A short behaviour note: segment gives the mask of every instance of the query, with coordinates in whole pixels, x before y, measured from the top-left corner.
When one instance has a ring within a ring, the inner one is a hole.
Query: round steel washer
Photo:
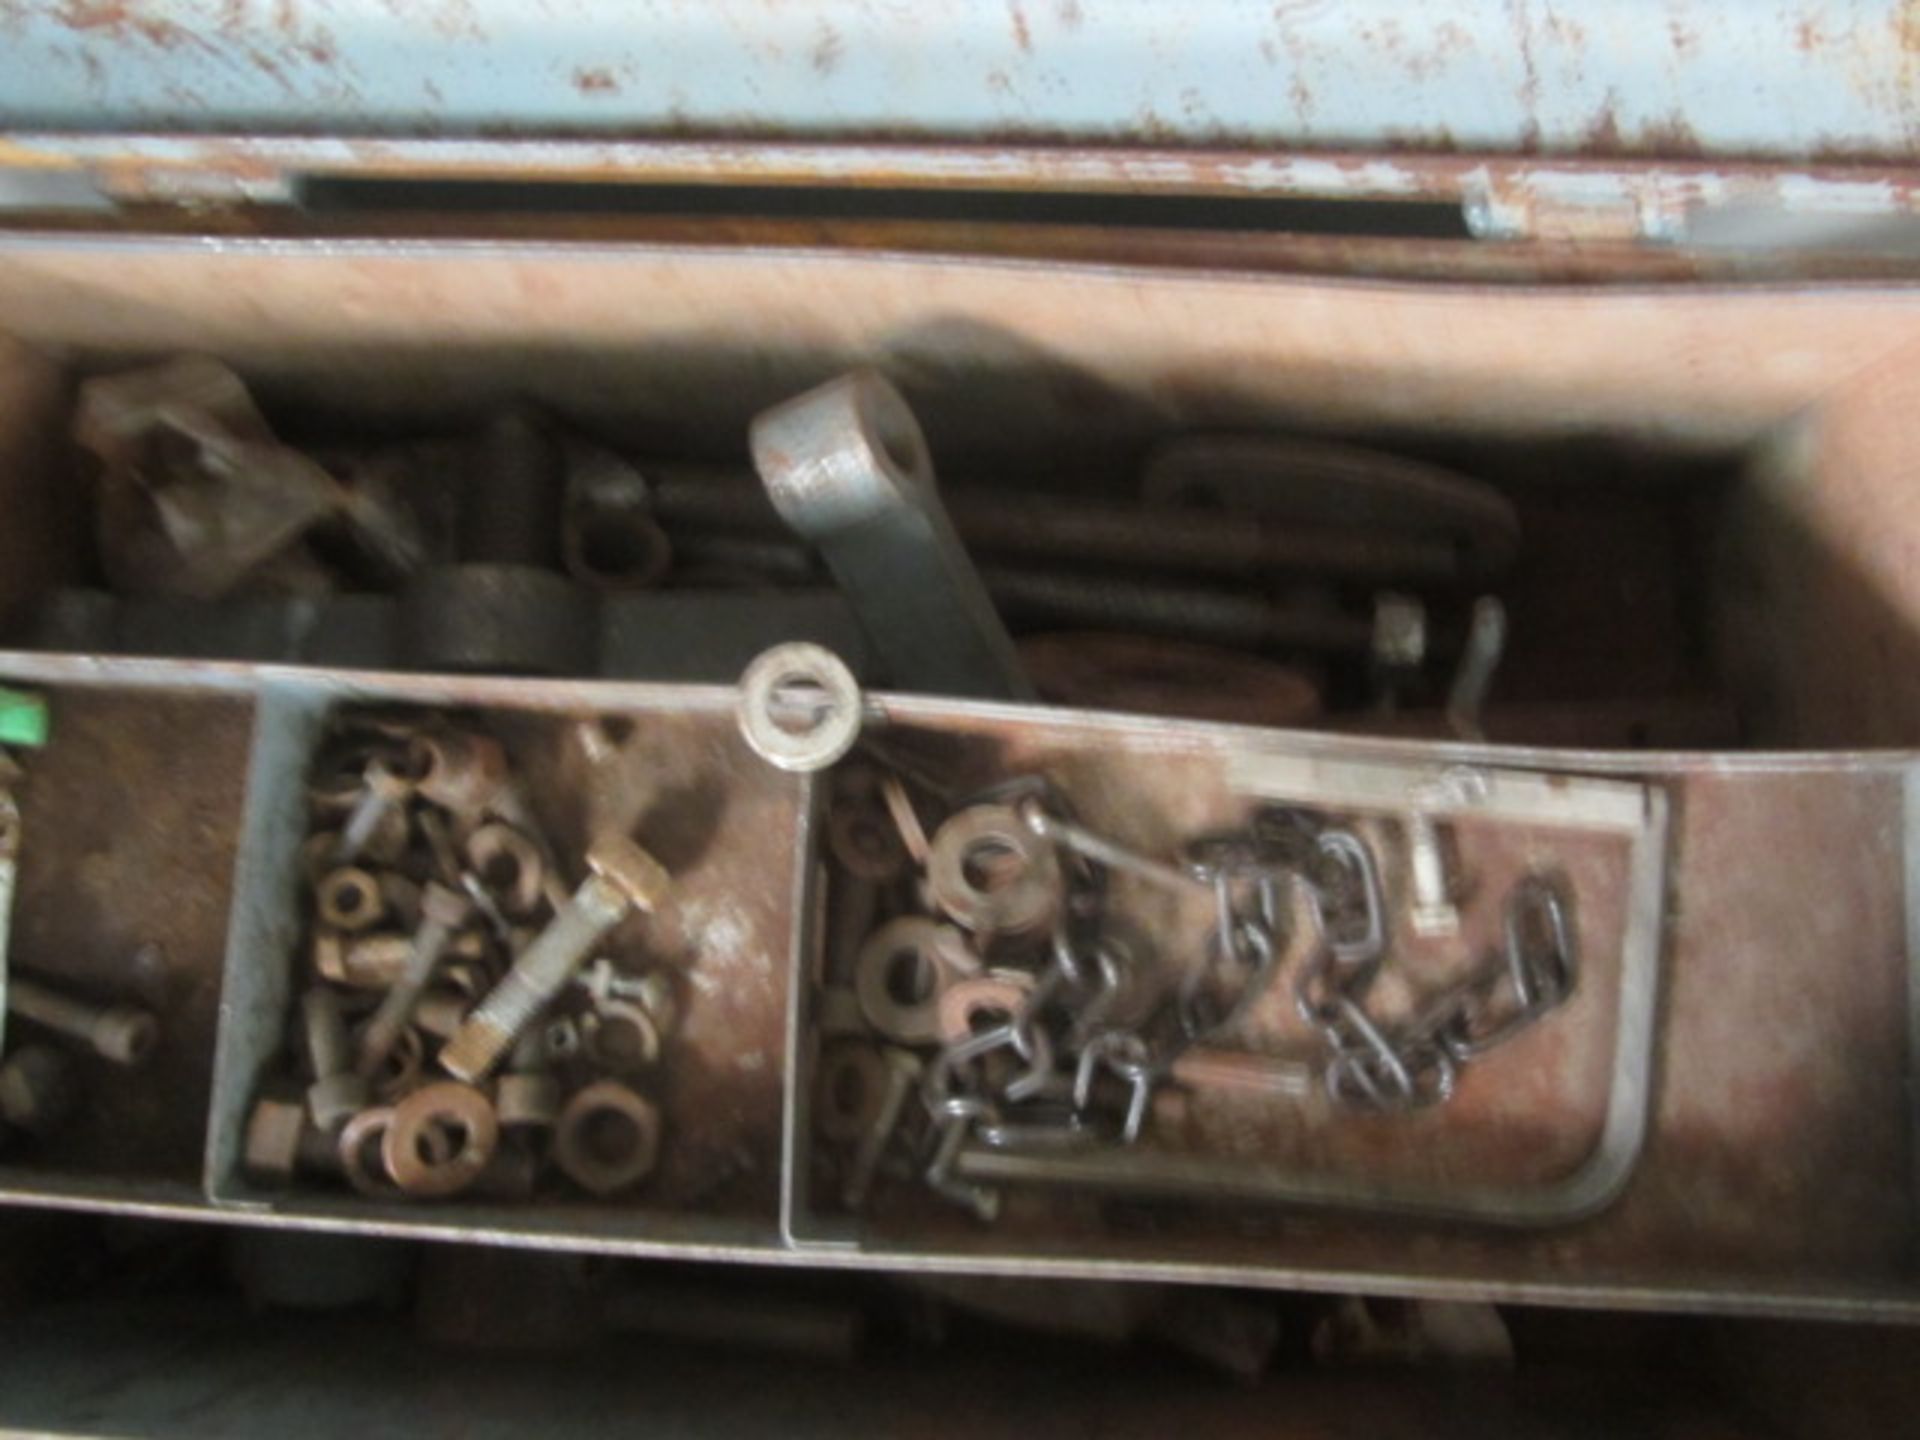
[[[938,1000],[946,983],[965,968],[958,961],[966,947],[963,937],[953,928],[921,915],[895,918],[873,932],[861,946],[855,959],[853,989],[863,1017],[879,1034],[904,1045],[930,1044],[939,1038]],[[925,996],[905,1003],[895,998],[890,984],[896,964],[903,955],[911,955],[929,968],[931,983]]]
[[[811,772],[834,764],[848,752],[858,738],[863,720],[863,698],[857,681],[843,661],[827,648],[802,641],[773,647],[757,657],[742,674],[737,714],[741,733],[751,748],[775,767],[794,772]],[[778,689],[797,684],[817,685],[825,700],[818,716],[805,728],[796,732],[780,724],[772,711]]]
[[[382,1156],[391,1179],[404,1192],[413,1197],[440,1198],[460,1193],[476,1181],[489,1163],[499,1141],[499,1125],[493,1105],[483,1093],[458,1082],[440,1081],[423,1087],[399,1101],[382,1142]],[[448,1154],[443,1159],[434,1156],[431,1137],[435,1130],[449,1138]]]
[[[932,839],[927,868],[928,891],[934,905],[960,926],[977,934],[1026,934],[1043,928],[1051,922],[1063,897],[1059,861],[1050,843],[1034,833],[1011,806],[977,804],[955,814],[942,825]],[[967,870],[982,850],[997,851],[1009,857],[1015,872],[992,887],[976,884]]]

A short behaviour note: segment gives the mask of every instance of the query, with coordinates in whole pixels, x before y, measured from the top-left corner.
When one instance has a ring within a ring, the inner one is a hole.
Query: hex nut
[[[372,873],[362,868],[349,866],[334,869],[321,878],[315,888],[315,906],[322,925],[335,930],[356,933],[367,931],[381,921],[385,908],[378,880]]]
[[[503,1074],[497,1082],[495,1106],[499,1123],[503,1128],[547,1129],[555,1123],[562,1107],[562,1087],[557,1077],[542,1071],[517,1071]]]
[[[635,842],[624,836],[610,836],[593,845],[586,857],[590,871],[614,882],[634,907],[644,912],[654,912],[672,893],[672,878],[661,863]]]
[[[591,1065],[610,1072],[628,1073],[646,1069],[658,1062],[661,1046],[660,1037],[651,1016],[636,1005],[614,997],[598,1001],[593,1011],[581,1018],[581,1031],[585,1056]]]
[[[40,1139],[60,1130],[78,1107],[80,1091],[75,1061],[64,1051],[48,1045],[30,1044],[17,1048],[0,1067],[0,1115],[7,1125]]]
[[[268,1096],[257,1100],[249,1117],[243,1142],[242,1165],[247,1175],[259,1182],[277,1185],[290,1184],[295,1172],[307,1119],[305,1107],[301,1103]]]
[[[553,1158],[560,1170],[584,1191],[603,1198],[631,1188],[650,1176],[658,1159],[661,1125],[657,1109],[648,1101],[618,1081],[604,1080],[588,1085],[574,1095],[559,1116],[554,1137]]]

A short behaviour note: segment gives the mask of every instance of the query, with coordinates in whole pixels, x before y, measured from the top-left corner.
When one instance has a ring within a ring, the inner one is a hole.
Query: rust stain
[[[145,3],[141,0],[64,0],[51,12],[57,22],[78,33],[97,34],[116,39],[141,39],[161,49],[173,49],[193,38],[190,31],[155,11],[165,7]]]
[[[338,58],[337,46],[330,30],[323,27],[316,29],[310,38],[297,44],[299,51],[315,64],[324,66],[333,64]]]
[[[618,94],[621,88],[612,71],[604,68],[576,68],[571,76],[574,88],[584,95]]]
[[[823,77],[830,76],[837,68],[844,54],[844,40],[833,26],[823,23],[819,28],[815,42],[810,51],[810,62],[815,73]]]
[[[1909,54],[1920,53],[1920,0],[1905,0],[1893,22],[1896,39],[1901,49]]]
[[[1683,57],[1689,56],[1697,50],[1699,42],[1698,34],[1676,18],[1669,21],[1669,34],[1672,46],[1676,54]],[[1807,28],[1804,21],[1801,29]]]
[[[1032,39],[1028,22],[1018,0],[1009,0],[1009,9],[1012,31],[1016,44],[1022,53],[1032,53]]]
[[[1795,46],[1803,52],[1816,53],[1824,44],[1826,38],[1816,18],[1808,17],[1801,20],[1795,28]]]
[[[1077,30],[1083,22],[1083,12],[1078,0],[1062,0],[1056,10],[1057,17],[1062,27],[1068,30]]]
[[[1583,149],[1591,152],[1608,153],[1618,153],[1623,147],[1622,135],[1615,108],[1618,99],[1610,92],[1607,99],[1584,132]]]
[[[1683,113],[1676,111],[1667,120],[1643,126],[1639,136],[1639,148],[1644,151],[1664,156],[1685,157],[1700,157],[1706,153],[1705,147]]]

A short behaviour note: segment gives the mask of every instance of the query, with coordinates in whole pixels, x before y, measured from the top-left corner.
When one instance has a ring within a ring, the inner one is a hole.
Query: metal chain
[[[1321,1079],[1328,1097],[1343,1107],[1396,1114],[1443,1103],[1453,1095],[1461,1067],[1512,1038],[1566,1001],[1576,987],[1577,963],[1565,900],[1556,884],[1537,875],[1521,880],[1505,902],[1504,937],[1465,980],[1433,999],[1410,1020],[1388,1024],[1368,1009],[1367,997],[1386,957],[1389,929],[1378,863],[1365,837],[1310,811],[1277,806],[1259,810],[1244,830],[1203,835],[1186,846],[1178,866],[1135,852],[1081,826],[1050,783],[1024,776],[965,801],[1009,806],[1060,854],[1063,892],[1056,923],[1022,1003],[1002,1023],[944,1046],[926,1070],[921,1095],[931,1124],[925,1178],[934,1191],[987,1215],[998,1196],[955,1178],[953,1162],[969,1140],[995,1148],[1058,1148],[1138,1140],[1157,1089],[1183,1052],[1235,1028],[1272,989],[1292,949],[1291,918],[1302,895],[1313,924],[1312,944],[1292,980],[1294,1007],[1327,1047]],[[1114,871],[1163,887],[1206,891],[1215,913],[1203,952],[1164,1002],[1131,1025],[1112,1019],[1132,983],[1151,968],[1109,926],[1106,898]]]

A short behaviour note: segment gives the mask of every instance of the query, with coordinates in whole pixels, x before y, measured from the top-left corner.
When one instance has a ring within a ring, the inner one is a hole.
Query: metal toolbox
[[[50,597],[91,579],[65,434],[76,379],[187,351],[230,363],[275,413],[310,431],[457,427],[525,394],[634,449],[735,465],[754,414],[850,366],[876,365],[909,395],[941,468],[1112,490],[1153,442],[1184,431],[1286,430],[1403,445],[1513,478],[1554,549],[1523,582],[1538,607],[1528,664],[1567,683],[1485,744],[1277,729],[878,693],[867,724],[949,756],[971,784],[1035,769],[1071,776],[1079,803],[1143,846],[1226,820],[1283,766],[1295,791],[1439,769],[1552,777],[1596,807],[1571,826],[1594,851],[1580,924],[1595,963],[1564,1054],[1536,1046],[1541,1086],[1474,1128],[1418,1120],[1374,1142],[1388,1157],[1412,1133],[1445,1182],[1440,1203],[1257,1164],[1243,1176],[1061,1166],[1039,1186],[1004,1157],[974,1154],[962,1173],[1010,1184],[1000,1221],[910,1205],[849,1225],[813,1182],[816,975],[830,940],[820,782],[763,767],[735,736],[730,687],[398,674],[308,656],[309,666],[141,656],[129,641],[0,652],[0,679],[49,694],[58,738],[28,771],[14,955],[25,968],[163,999],[168,1036],[151,1072],[96,1076],[95,1103],[69,1135],[3,1170],[8,1201],[241,1223],[809,1265],[1356,1286],[1398,1293],[1811,1314],[1914,1315],[1916,1199],[1909,795],[1916,714],[1904,441],[1919,386],[1920,300],[1898,255],[1754,255],[1673,243],[1732,201],[1896,220],[1911,206],[1905,173],[1810,163],[1800,181],[1768,165],[1431,156],[1346,162],[1226,151],[770,145],[635,142],[592,162],[650,183],[841,178],[1039,185],[1462,207],[1488,245],[1372,235],[1319,240],[975,230],[959,238],[896,222],[824,227],[825,243],[770,224],[717,238],[666,221],[404,224],[227,204],[285,201],[287,173],[353,179],[347,141],[290,137],[107,138],[43,131],[16,143],[94,200],[162,204],[143,224],[18,227],[0,240],[0,615],[18,640]],[[684,1040],[702,1090],[670,1098],[669,1128],[686,1142],[654,1190],[618,1204],[390,1205],[249,1187],[234,1169],[242,1112],[287,1005],[297,793],[319,723],[339,707],[372,701],[476,709],[554,732],[607,715],[630,719],[692,793],[661,802],[666,832],[719,816],[689,876],[681,955],[703,977]],[[455,178],[577,176],[592,142],[387,140],[366,141],[366,165]],[[1459,1200],[1478,1166],[1533,1216],[1490,1216]],[[1215,1206],[1139,1198],[1192,1183],[1239,1192]],[[1706,680],[1737,709],[1652,702]],[[131,968],[144,939],[172,957],[165,977]],[[864,643],[830,612],[818,634]]]

